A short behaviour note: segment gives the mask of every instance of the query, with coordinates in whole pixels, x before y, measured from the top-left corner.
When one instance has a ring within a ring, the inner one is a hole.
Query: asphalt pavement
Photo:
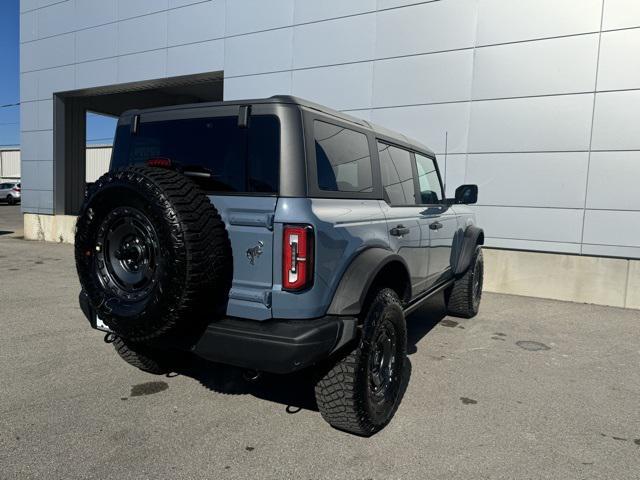
[[[3,233],[20,227],[0,206],[0,479],[141,479],[145,478],[280,479],[635,479],[640,477],[640,312],[629,310],[493,294],[485,294],[479,316],[469,321],[443,316],[441,299],[436,299],[408,319],[411,374],[404,398],[392,424],[372,438],[360,438],[329,428],[316,410],[309,374],[264,377],[256,384],[247,384],[238,370],[198,361],[175,375],[157,377],[137,370],[120,360],[99,332],[91,330],[77,306],[78,285],[71,246],[24,241]]]

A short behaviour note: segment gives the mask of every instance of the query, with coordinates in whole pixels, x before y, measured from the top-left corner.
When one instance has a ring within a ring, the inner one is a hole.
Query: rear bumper
[[[357,337],[357,321],[355,317],[328,316],[319,318],[304,320],[275,319],[260,321],[236,318],[226,318],[214,321],[208,325],[204,332],[190,348],[193,353],[208,360],[254,370],[281,374],[293,372],[310,366],[326,358]],[[81,308],[93,328],[96,328],[96,316],[85,294],[81,291],[80,298]],[[170,339],[164,339],[164,344]]]

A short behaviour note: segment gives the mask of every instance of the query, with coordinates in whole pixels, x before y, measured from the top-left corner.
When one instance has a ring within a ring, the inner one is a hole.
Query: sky
[[[19,106],[3,107],[6,105],[19,103],[19,0],[1,0],[0,5],[0,145],[17,145],[19,141]]]
[[[20,108],[18,104],[20,99],[19,84],[19,0],[0,0],[0,146],[12,146],[19,145],[20,139],[20,128],[19,124]],[[88,114],[87,119],[87,143],[94,144],[111,144],[115,128],[116,120],[112,118]]]

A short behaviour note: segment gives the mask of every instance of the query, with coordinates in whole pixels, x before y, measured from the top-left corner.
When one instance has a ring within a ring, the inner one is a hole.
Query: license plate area
[[[102,331],[109,333],[113,333],[113,332],[100,318],[96,316],[96,329]]]

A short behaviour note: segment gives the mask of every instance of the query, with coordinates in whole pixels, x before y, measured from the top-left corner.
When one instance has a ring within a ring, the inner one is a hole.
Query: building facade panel
[[[586,207],[592,209],[632,210],[640,211],[640,193],[638,189],[638,182],[640,178],[640,151],[622,151],[618,152],[592,152],[591,155]]]
[[[452,1],[422,2],[404,2],[414,4],[405,7],[382,11],[377,14],[376,38],[376,58],[387,58],[441,51],[455,50],[474,47],[477,7],[477,0],[454,0]]]
[[[168,12],[168,45],[172,46],[223,38],[225,35],[225,16],[226,4],[224,0],[214,0],[173,9]]]
[[[469,151],[474,153],[493,152],[576,151],[585,151],[589,149],[592,110],[593,106],[593,94],[583,94],[472,102],[469,141]]]
[[[607,30],[627,28],[640,27],[640,3],[636,0],[605,0],[604,4],[603,21],[603,30]]]
[[[597,90],[611,90],[634,89],[640,88],[640,28],[634,29],[602,33],[600,52],[598,83]]]
[[[339,110],[366,109],[371,108],[371,96],[373,81],[373,62],[368,62],[358,63],[292,71],[292,84],[291,93],[302,98],[313,98],[318,102]]]
[[[639,129],[640,121],[640,89],[630,91],[620,91],[600,93],[596,94],[592,146],[592,150],[640,150],[640,133]]]
[[[348,1],[340,0],[326,0],[322,1],[312,0],[295,0],[294,11],[294,22],[297,24],[312,22],[376,11],[376,0],[352,0]]]
[[[488,243],[494,247],[640,258],[636,227],[640,206],[633,191],[639,174],[640,117],[640,3],[633,0],[450,0],[433,1],[393,0],[315,1],[305,0],[21,0],[21,42],[22,162],[33,164],[23,171],[24,212],[53,213],[53,95],[58,92],[224,71],[224,99],[296,94],[407,134],[430,146],[439,156],[449,196],[461,182],[476,182],[481,186],[478,214],[486,229]],[[625,222],[625,228],[615,228],[616,222]]]
[[[486,45],[580,34],[594,32],[598,32],[600,29],[603,0],[520,0],[516,1],[508,0],[479,0],[479,11],[477,31],[477,45]]]
[[[479,205],[538,207],[571,208],[582,209],[584,205],[589,156],[588,152],[562,152],[560,153],[524,153],[474,154],[468,156],[466,175],[466,182],[478,184],[480,192]]]
[[[292,25],[294,16],[294,0],[235,0],[227,3],[226,20],[226,34],[229,36],[243,34],[288,26]],[[222,3],[224,0],[214,0],[214,2]]]
[[[462,101],[470,100],[473,63],[473,50],[459,50],[455,51],[382,60],[375,61],[373,100],[373,107],[381,107]]]
[[[473,83],[473,99],[483,99],[531,96],[570,93],[580,93],[593,91],[595,85],[599,34],[591,34],[571,37],[522,42],[475,49],[475,57]]]

